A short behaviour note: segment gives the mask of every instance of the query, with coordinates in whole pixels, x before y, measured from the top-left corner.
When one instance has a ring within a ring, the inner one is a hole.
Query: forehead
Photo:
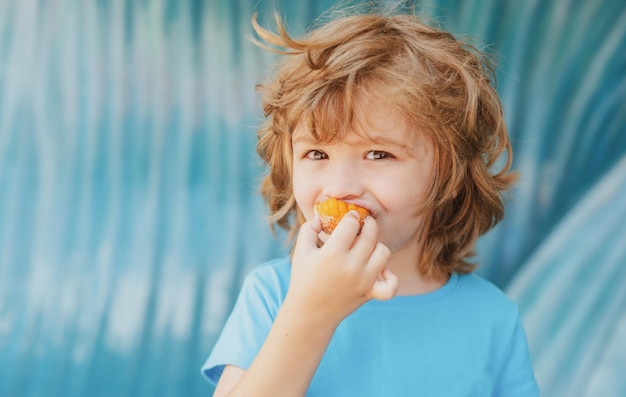
[[[302,120],[297,126],[293,133],[293,142],[303,141],[319,143],[351,142],[368,142],[382,144],[397,145],[410,147],[423,136],[418,126],[414,125],[403,113],[400,109],[394,107],[382,99],[369,95],[358,95],[356,99],[348,122],[345,115],[331,110],[313,112]]]

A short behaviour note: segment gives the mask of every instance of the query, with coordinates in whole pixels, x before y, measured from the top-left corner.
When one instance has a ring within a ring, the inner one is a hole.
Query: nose
[[[363,178],[363,174],[357,165],[347,161],[336,161],[327,170],[328,172],[323,176],[324,192],[326,196],[344,200],[359,197],[364,193],[365,187]]]

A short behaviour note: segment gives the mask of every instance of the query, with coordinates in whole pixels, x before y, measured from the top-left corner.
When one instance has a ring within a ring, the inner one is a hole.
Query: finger
[[[352,248],[354,254],[361,257],[365,259],[369,258],[376,247],[377,242],[378,238],[378,224],[373,218],[368,216],[365,220],[360,234],[354,244]]]
[[[318,216],[316,214],[312,219],[302,224],[299,231],[296,243],[295,249],[298,250],[298,247],[303,248],[312,249],[317,247],[318,236],[321,231],[321,222]]]
[[[383,300],[387,300],[392,299],[396,295],[399,285],[399,279],[388,267],[384,267],[379,276],[374,283],[370,292],[370,296],[372,299]]]
[[[377,242],[374,249],[372,251],[367,260],[366,267],[368,271],[372,276],[381,274],[383,270],[388,263],[391,256],[391,252],[389,248],[382,243],[381,242]]]
[[[330,236],[325,243],[325,246],[329,249],[334,249],[342,247],[350,247],[357,236],[360,224],[359,221],[359,216],[357,211],[352,210],[347,213],[340,221]]]

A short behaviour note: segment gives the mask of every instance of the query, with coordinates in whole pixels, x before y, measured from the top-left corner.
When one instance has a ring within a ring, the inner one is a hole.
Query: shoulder
[[[281,257],[263,263],[252,269],[246,277],[247,280],[253,280],[271,282],[281,282],[290,277],[291,269],[291,262],[289,257]]]
[[[468,293],[473,295],[473,320],[476,327],[482,327],[491,340],[492,350],[492,358],[497,369],[497,391],[494,395],[521,396],[535,396],[539,394],[532,367],[525,331],[517,303],[511,299],[497,286],[475,274],[462,275],[462,281]]]
[[[459,292],[465,297],[471,297],[472,301],[479,305],[485,305],[485,307],[500,308],[503,310],[517,310],[517,304],[511,299],[497,286],[491,282],[473,273],[468,274],[459,275]]]
[[[263,344],[266,337],[269,332],[286,293],[290,275],[290,262],[288,258],[280,258],[258,265],[247,274],[236,302],[212,351],[203,368],[203,373],[212,383],[216,384],[226,364],[242,368],[248,368]]]
[[[491,282],[475,274],[471,274],[460,275],[455,300],[459,307],[459,309],[471,314],[473,318],[484,326],[491,327],[498,329],[504,334],[514,332],[514,329],[519,326],[520,321],[520,315],[518,305],[510,298],[497,286]]]
[[[282,257],[261,264],[252,269],[245,278],[242,290],[254,291],[257,294],[276,297],[280,302],[285,297],[288,288],[291,271],[291,262],[289,257]]]

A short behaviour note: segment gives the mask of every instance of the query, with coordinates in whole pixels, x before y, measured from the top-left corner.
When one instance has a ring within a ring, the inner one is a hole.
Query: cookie
[[[315,202],[315,210],[321,220],[322,226],[322,230],[330,235],[345,214],[352,210],[356,210],[359,214],[360,218],[359,221],[360,225],[359,232],[361,227],[363,226],[364,220],[369,214],[368,210],[362,207],[333,198],[331,198],[323,202]]]

